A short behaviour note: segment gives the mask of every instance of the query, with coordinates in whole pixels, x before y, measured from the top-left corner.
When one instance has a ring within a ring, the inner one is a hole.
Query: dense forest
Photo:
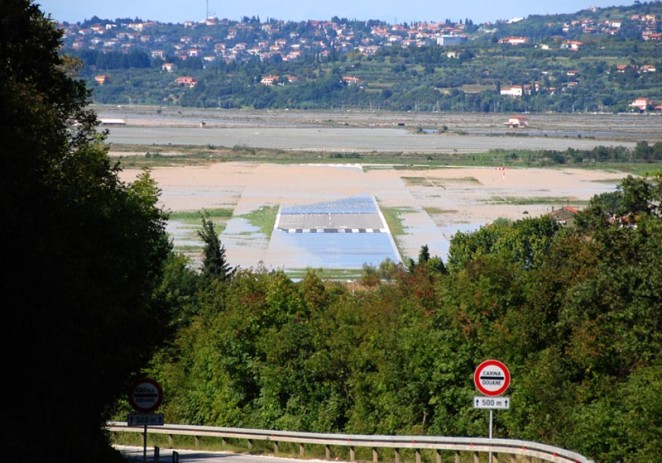
[[[533,440],[573,449],[602,462],[652,462],[662,453],[660,394],[662,390],[660,355],[662,324],[662,255],[659,244],[662,239],[662,180],[627,177],[616,192],[596,196],[570,227],[563,227],[547,216],[515,221],[499,220],[472,233],[454,235],[447,263],[422,248],[419,257],[402,266],[386,261],[376,268],[366,267],[356,286],[321,280],[312,269],[298,282],[282,273],[232,268],[226,260],[224,247],[203,217],[206,251],[202,270],[192,271],[182,257],[172,256],[161,291],[175,308],[176,334],[171,343],[153,358],[147,373],[159,379],[167,393],[163,411],[168,422],[239,427],[327,432],[485,436],[485,413],[472,408],[474,368],[485,358],[498,358],[509,366],[512,378],[510,410],[495,414],[495,436]]]
[[[76,25],[70,25],[64,50],[84,63],[81,74],[93,90],[93,100],[99,103],[173,105],[211,108],[376,109],[405,111],[554,112],[601,112],[654,111],[662,102],[662,62],[660,58],[662,2],[636,3],[630,6],[585,10],[569,15],[531,16],[522,20],[476,25],[469,19],[445,23],[392,25],[377,21],[361,21],[336,18],[327,22],[287,22],[254,18],[195,25],[138,23],[148,25],[138,34],[128,20],[102,20],[98,18]],[[467,40],[459,44],[440,45],[436,38],[444,34],[462,35]],[[636,98],[647,98],[646,108],[630,106]],[[518,88],[516,95],[501,92],[512,87]],[[193,78],[183,84],[179,77]],[[101,75],[105,80],[100,84],[95,79]],[[99,28],[99,37],[89,31]]]

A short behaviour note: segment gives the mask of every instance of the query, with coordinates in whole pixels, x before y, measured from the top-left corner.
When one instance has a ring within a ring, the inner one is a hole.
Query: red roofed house
[[[561,48],[568,49],[574,51],[579,51],[584,44],[584,43],[580,41],[568,40],[570,41],[565,41],[561,46]]]
[[[649,98],[643,97],[639,97],[641,98],[636,98],[629,106],[634,108],[642,112],[646,111],[653,103]]]
[[[578,212],[578,209],[572,206],[565,206],[560,209],[556,209],[552,208],[552,211],[548,215],[558,223],[561,225],[567,225],[571,223]]]
[[[350,76],[343,76],[343,78],[342,79],[345,84],[350,85],[357,85],[360,83],[360,79],[358,77]]]
[[[279,80],[279,76],[273,75],[266,75],[265,77],[264,75],[260,81],[261,84],[267,86],[272,86]]]
[[[174,82],[178,85],[188,86],[189,88],[193,88],[197,84],[197,80],[195,78],[188,76],[184,76],[180,77],[177,77]]]

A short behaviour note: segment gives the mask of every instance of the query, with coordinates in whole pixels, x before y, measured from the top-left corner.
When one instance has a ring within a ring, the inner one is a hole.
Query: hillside
[[[622,7],[583,10],[574,14],[534,16],[518,21],[475,24],[468,18],[459,22],[394,24],[377,21],[358,21],[335,17],[328,21],[289,22],[245,17],[240,22],[210,17],[205,23],[166,24],[136,19],[103,20],[95,17],[81,24],[62,24],[66,31],[64,51],[83,60],[81,75],[93,89],[93,98],[96,103],[173,105],[222,108],[373,109],[416,111],[472,111],[491,112],[534,111],[642,112],[662,110],[662,63],[660,49],[662,42],[662,2],[657,1]]]

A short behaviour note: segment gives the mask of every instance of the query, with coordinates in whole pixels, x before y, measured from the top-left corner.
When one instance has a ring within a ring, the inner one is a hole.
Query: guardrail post
[[[356,449],[352,446],[350,446],[349,449],[350,462],[352,462],[356,461],[355,450]]]
[[[372,459],[373,463],[378,463],[378,452],[376,448],[372,448]]]
[[[221,437],[221,446],[223,447],[227,445],[227,443],[225,437]]]
[[[274,442],[273,444],[274,452],[275,455],[278,455],[279,451],[279,444],[278,442]]]
[[[331,449],[329,445],[327,445],[329,444],[325,445],[325,457],[327,461],[331,459]]]
[[[401,460],[400,449],[394,449],[395,453],[395,463],[401,463]]]
[[[168,445],[171,447],[175,446],[174,445],[174,439],[172,434],[168,434]]]
[[[454,459],[455,463],[461,463],[461,455],[459,451],[456,451],[454,457]]]
[[[179,463],[179,453],[177,451],[173,451],[172,456],[172,463]]]
[[[480,463],[479,452],[476,452],[476,450],[473,454],[473,459],[474,463]]]
[[[200,440],[199,436],[194,436],[194,444],[196,448],[200,446]]]
[[[492,456],[492,462],[489,463],[499,463],[499,455],[497,453],[493,453]]]
[[[300,456],[304,456],[305,454],[305,448],[304,444],[299,444],[299,454]]]
[[[249,453],[251,450],[252,452],[253,446],[253,441],[250,439],[247,440],[247,445]]]
[[[415,449],[415,459],[416,463],[421,463],[421,453],[420,449]]]

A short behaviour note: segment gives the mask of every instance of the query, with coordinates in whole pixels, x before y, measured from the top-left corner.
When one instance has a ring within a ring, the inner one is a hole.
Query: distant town
[[[170,24],[138,19],[102,19],[95,17],[77,24],[63,23],[65,51],[81,58],[86,66],[86,77],[97,87],[116,84],[113,80],[125,69],[155,69],[172,76],[169,82],[176,87],[194,89],[200,81],[214,79],[204,70],[223,69],[226,81],[241,74],[231,66],[254,65],[254,70],[242,81],[243,91],[256,84],[266,87],[299,85],[329,74],[302,67],[314,63],[337,63],[342,67],[338,83],[365,91],[368,95],[331,96],[334,105],[340,99],[351,105],[377,104],[407,110],[407,103],[390,97],[400,83],[398,78],[388,79],[387,74],[395,72],[437,88],[437,94],[420,95],[415,107],[441,108],[439,96],[455,96],[452,91],[455,87],[465,95],[487,92],[482,95],[518,99],[552,96],[587,85],[594,86],[594,77],[599,75],[608,88],[610,81],[619,88],[616,93],[596,88],[584,88],[585,92],[603,91],[598,101],[581,102],[585,110],[605,110],[662,111],[662,102],[658,82],[662,41],[662,2],[608,9],[591,8],[572,15],[535,16],[475,25],[470,18],[454,21],[390,24],[378,20],[361,21],[338,18],[298,22],[244,17],[239,21],[210,17],[204,20]],[[160,100],[167,103],[206,106],[215,98],[218,106],[283,106],[282,99],[255,95],[249,100],[222,98],[229,90],[219,88],[216,94],[197,95],[194,99],[175,91],[165,95],[135,95],[131,100]],[[550,102],[537,98],[539,104],[513,105],[506,100],[489,102],[466,101],[463,96],[462,108],[468,104],[480,110],[548,108]],[[524,68],[520,61],[500,73],[493,64],[495,59],[520,59],[531,56],[532,68]],[[459,64],[464,66],[481,65],[464,69],[464,76],[450,79],[447,70]],[[97,91],[98,97],[106,102],[116,101],[119,92]],[[563,61],[543,67],[538,64],[557,58]],[[577,105],[563,103],[561,110],[577,110]],[[389,66],[375,71],[375,61]],[[588,56],[592,57],[591,64],[577,60]],[[288,94],[287,100],[297,105],[297,99]],[[426,58],[421,50],[431,50]],[[657,89],[645,94],[642,89]],[[168,80],[160,76],[161,85]],[[237,93],[236,82],[231,92]]]
[[[389,24],[379,21],[350,21],[337,18],[327,21],[288,22],[277,20],[262,22],[257,18],[244,18],[241,22],[211,17],[199,22],[187,21],[182,24],[165,24],[153,21],[105,20],[95,19],[75,24],[63,24],[66,46],[74,50],[92,49],[107,52],[127,52],[134,49],[149,50],[151,57],[165,60],[169,57],[180,59],[199,58],[208,63],[242,61],[258,58],[262,61],[280,60],[291,61],[310,54],[328,58],[332,52],[357,53],[366,56],[373,55],[382,47],[422,47],[431,45],[452,46],[466,43],[470,35],[474,38],[497,33],[497,23],[488,23],[477,26],[470,20],[455,22],[420,22],[408,24]],[[579,50],[584,42],[568,38],[577,35],[614,35],[621,33],[625,20],[598,20],[586,18],[562,23],[560,27],[563,34],[534,45],[544,50],[556,48]],[[634,27],[638,35],[645,41],[662,41],[661,20],[654,14],[643,15],[635,14],[629,18],[629,27]],[[507,36],[499,39],[499,43],[506,43],[514,46],[531,44],[529,37]],[[511,24],[522,20],[518,18],[506,22]],[[172,63],[166,68],[172,70]]]

